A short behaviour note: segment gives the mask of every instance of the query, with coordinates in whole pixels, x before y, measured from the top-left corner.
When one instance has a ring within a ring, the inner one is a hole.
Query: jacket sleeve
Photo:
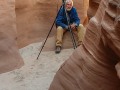
[[[74,7],[74,22],[73,23],[77,26],[79,26],[80,22],[80,20],[77,13],[76,9]]]
[[[61,26],[63,29],[67,29],[68,27],[69,26],[63,23],[64,16],[63,15],[64,13],[63,8],[61,8],[56,19],[56,24],[57,26]]]

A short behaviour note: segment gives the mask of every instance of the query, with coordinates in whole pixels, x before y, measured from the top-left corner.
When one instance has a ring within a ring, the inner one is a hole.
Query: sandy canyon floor
[[[43,44],[41,43],[35,43],[30,45],[29,45],[19,50],[21,55],[23,58],[25,64],[24,65],[22,68],[12,71],[6,73],[0,74],[0,90],[48,90],[50,84],[55,74],[61,65],[65,60],[67,60],[74,50],[75,49],[66,49],[62,50],[60,54],[55,54],[55,52],[53,51],[46,51],[42,52],[38,60],[36,60],[37,57],[39,52],[40,46]]]

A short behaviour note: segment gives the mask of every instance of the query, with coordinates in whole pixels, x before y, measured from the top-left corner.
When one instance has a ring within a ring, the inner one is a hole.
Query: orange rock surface
[[[21,57],[18,51],[17,45],[16,43],[17,35],[16,24],[15,20],[16,22],[15,7],[15,1],[13,0],[7,1],[9,0],[1,0],[0,3],[0,73],[3,73],[14,69],[19,68],[23,65],[23,62]]]

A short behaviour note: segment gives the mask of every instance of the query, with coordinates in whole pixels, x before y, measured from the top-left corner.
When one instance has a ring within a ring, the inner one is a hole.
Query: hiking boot
[[[61,46],[56,46],[56,51],[55,52],[56,54],[60,53],[61,49]]]

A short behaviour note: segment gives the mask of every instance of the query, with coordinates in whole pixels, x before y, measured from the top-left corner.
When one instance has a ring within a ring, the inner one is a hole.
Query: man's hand
[[[76,25],[76,23],[75,25],[74,23],[70,25],[71,30],[72,29],[75,29]]]

